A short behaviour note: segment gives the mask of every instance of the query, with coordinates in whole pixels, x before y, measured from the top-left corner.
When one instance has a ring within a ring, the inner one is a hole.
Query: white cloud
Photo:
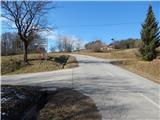
[[[48,31],[44,31],[39,34],[43,34],[41,35],[48,39],[51,40],[56,40],[58,36],[58,32],[57,31],[53,31],[52,30]]]

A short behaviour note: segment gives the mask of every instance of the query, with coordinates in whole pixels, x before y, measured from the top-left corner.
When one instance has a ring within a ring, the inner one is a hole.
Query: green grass
[[[18,74],[25,73],[30,73],[41,72],[57,70],[61,69],[74,67],[78,66],[78,64],[75,57],[67,55],[68,54],[61,54],[55,53],[57,54],[49,54],[48,56],[48,60],[41,60],[39,59],[40,55],[38,54],[30,54],[28,55],[29,61],[29,65],[24,63],[23,60],[23,55],[6,56],[2,56],[1,59],[1,74],[4,75]],[[75,65],[71,65],[71,63],[67,61],[69,60],[72,59],[72,63],[76,64]]]

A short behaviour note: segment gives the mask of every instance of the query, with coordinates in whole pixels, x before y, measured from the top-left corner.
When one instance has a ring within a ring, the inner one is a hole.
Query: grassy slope
[[[39,59],[39,54],[29,54],[29,61],[30,65],[28,65],[24,64],[23,59],[23,55],[6,56],[2,56],[1,59],[1,74],[4,75],[12,74],[29,73],[38,72],[49,71],[61,69],[75,67],[78,65],[75,57],[67,55],[68,54],[60,54],[56,53],[54,54],[50,54],[48,55],[48,59],[47,61]]]
[[[138,54],[138,51],[135,49],[127,49],[127,50],[111,51],[113,52],[103,53],[87,52],[81,52],[81,54],[89,55],[91,56],[103,58],[108,59],[125,59],[120,62],[113,62],[113,64],[115,64],[127,69],[138,74],[142,76],[150,79],[156,82],[160,83],[160,55],[154,60],[150,62],[141,60],[136,54]]]

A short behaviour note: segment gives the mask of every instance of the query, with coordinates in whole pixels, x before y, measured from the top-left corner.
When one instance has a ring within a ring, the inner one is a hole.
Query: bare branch
[[[55,7],[50,7],[50,2],[42,1],[28,1],[22,0],[24,1],[2,1],[1,3],[3,16],[2,14],[2,18],[3,17],[14,23],[17,29],[18,33],[18,34],[23,42],[26,50],[28,46],[31,41],[30,37],[31,38],[34,32],[37,32],[43,30],[47,28],[46,24],[43,24],[46,22],[41,18],[45,17],[43,16],[48,13],[48,10],[52,9]]]

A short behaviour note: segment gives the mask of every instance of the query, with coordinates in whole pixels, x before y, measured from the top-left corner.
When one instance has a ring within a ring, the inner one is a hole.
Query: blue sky
[[[109,2],[105,1],[101,2],[95,1],[96,2],[74,1],[71,2],[67,1],[56,1],[56,8],[49,12],[48,17],[48,25],[56,27],[53,31],[57,34],[68,35],[78,37],[85,41],[86,42],[91,41],[96,39],[100,39],[106,43],[108,44],[110,43],[112,38],[116,40],[124,39],[129,38],[140,38],[140,34],[141,26],[146,16],[146,14],[149,4],[152,4],[153,10],[156,17],[159,22],[160,20],[160,2],[140,2],[136,1],[132,2]],[[54,37],[50,37],[49,40],[49,46],[53,45]]]
[[[152,4],[153,10],[156,17],[159,22],[160,20],[160,2],[108,2],[102,1],[104,2],[97,2],[99,1],[91,2],[80,1],[78,2],[64,2],[60,1],[56,3],[57,8],[50,12],[49,23],[56,27],[55,31],[59,33],[60,34],[69,35],[73,35],[79,37],[85,41],[86,42],[91,41],[95,39],[100,39],[106,43],[110,43],[112,38],[116,40],[124,39],[129,38],[140,38],[140,34],[141,26],[146,16],[146,14],[149,4]]]

